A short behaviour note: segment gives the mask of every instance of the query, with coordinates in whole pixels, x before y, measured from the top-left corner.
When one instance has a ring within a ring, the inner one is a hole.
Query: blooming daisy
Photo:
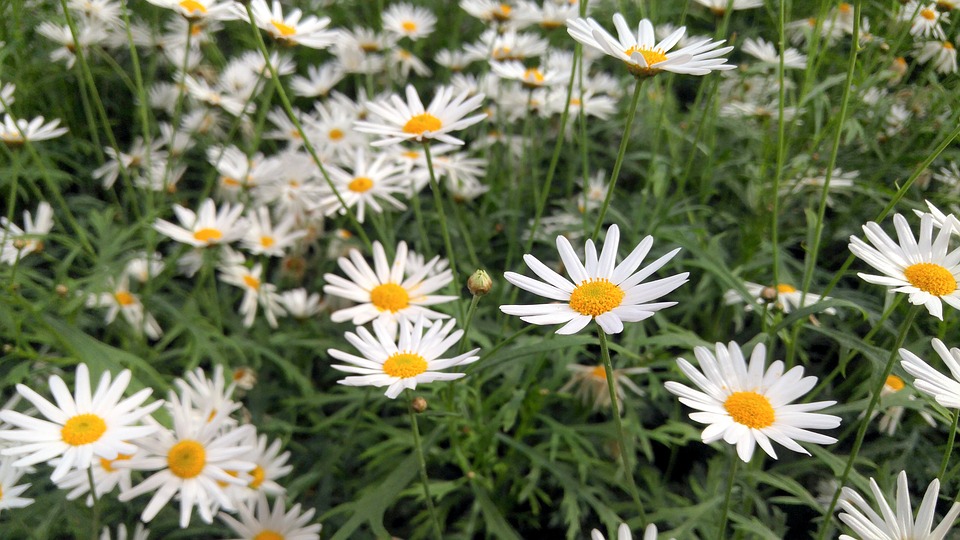
[[[890,405],[886,410],[881,417],[878,426],[880,432],[888,435],[893,436],[906,409],[903,405]],[[902,392],[906,389],[906,385],[902,378],[891,374],[886,379],[880,393],[881,399]],[[921,410],[920,414],[924,421],[932,427],[936,427],[936,422],[932,415],[925,411]],[[908,400],[913,401],[917,399],[912,393],[907,395]],[[879,411],[874,411],[872,417],[878,416]],[[863,418],[863,412],[859,417]]]
[[[9,114],[4,114],[3,125],[0,125],[0,141],[11,147],[21,146],[26,141],[34,142],[56,138],[67,133],[67,128],[59,126],[60,119],[55,119],[45,124],[42,115],[28,121],[22,118],[15,121]]]
[[[45,201],[41,201],[38,205],[34,215],[29,211],[23,211],[23,229],[8,220],[5,216],[0,216],[0,263],[13,264],[19,259],[31,253],[41,251],[44,245],[42,240],[44,236],[48,234],[54,225],[53,218],[53,208]]]
[[[383,11],[382,16],[383,29],[394,34],[399,38],[406,37],[415,40],[425,37],[434,31],[437,20],[436,16],[427,8],[412,5],[408,3],[399,3],[391,5]]]
[[[485,113],[464,117],[480,107],[485,97],[482,93],[471,96],[463,91],[454,98],[452,87],[441,86],[428,107],[425,109],[415,88],[411,85],[406,86],[406,103],[398,95],[392,95],[389,102],[372,102],[368,104],[369,110],[380,118],[382,122],[357,121],[355,125],[357,130],[386,137],[370,144],[374,146],[383,146],[407,140],[421,141],[434,139],[451,144],[463,145],[463,141],[448,135],[455,130],[460,130],[475,124],[488,117]]]
[[[128,536],[128,530],[125,524],[121,524],[116,527],[116,536],[111,536],[110,529],[109,527],[104,527],[98,540],[148,540],[150,531],[144,527],[143,523],[137,523],[132,533]]]
[[[513,14],[513,7],[510,3],[497,0],[460,0],[459,4],[462,9],[472,16],[484,22],[492,22],[500,24],[510,22]]]
[[[173,210],[182,226],[178,226],[165,220],[159,219],[154,223],[154,229],[176,241],[197,247],[206,247],[216,244],[231,242],[243,237],[246,223],[240,216],[244,210],[242,205],[223,204],[218,212],[213,199],[205,199],[197,213],[179,205],[174,205]]]
[[[58,482],[72,469],[88,469],[95,457],[114,461],[120,454],[133,454],[137,448],[132,443],[156,431],[155,425],[136,425],[162,404],[159,400],[141,407],[153,390],[147,387],[124,400],[120,400],[131,379],[131,372],[125,369],[113,380],[109,372],[103,372],[95,392],[91,393],[89,371],[86,364],[78,364],[75,378],[75,395],[71,394],[63,380],[55,375],[49,378],[49,387],[56,401],[56,406],[25,385],[17,384],[18,393],[32,403],[47,421],[11,410],[0,411],[0,420],[20,429],[0,430],[0,437],[18,444],[0,451],[5,456],[28,454],[12,464],[16,467],[23,467],[60,458],[51,476],[51,481]]]
[[[558,392],[563,393],[575,388],[574,395],[584,403],[596,410],[609,408],[611,404],[611,398],[604,365],[592,365],[568,364],[567,369],[573,372],[572,377]],[[650,369],[642,367],[613,369],[615,387],[618,404],[624,399],[624,386],[638,396],[642,396],[643,392],[627,375],[647,373]]]
[[[928,62],[932,62],[935,70],[939,73],[944,74],[956,73],[957,69],[957,51],[952,41],[948,40],[935,40],[933,41],[926,41],[917,45],[917,61],[924,65]]]
[[[147,0],[151,3],[160,7],[172,10],[178,13],[186,19],[194,21],[207,20],[230,20],[238,18],[234,6],[233,2],[213,0]]]
[[[632,534],[627,523],[621,523],[618,528],[616,540],[632,540]],[[642,540],[657,540],[658,529],[655,524],[651,523],[646,526]],[[591,540],[605,540],[603,535],[598,529],[593,529],[591,532]]]
[[[912,0],[902,6],[898,15],[898,20],[911,23],[910,34],[915,37],[944,40],[946,36],[941,26],[950,24],[949,13],[938,12],[936,4],[932,2],[924,4],[916,0]]]
[[[235,382],[225,379],[223,366],[217,363],[214,367],[212,378],[208,378],[202,368],[197,368],[186,373],[184,378],[175,380],[175,385],[179,388],[183,403],[202,404],[205,409],[209,409],[208,414],[201,414],[203,420],[210,421],[212,417],[226,411],[222,423],[226,425],[236,425],[236,420],[228,416],[241,407],[240,403],[233,401],[232,397],[236,387]]]
[[[870,283],[892,287],[892,292],[908,293],[910,303],[925,306],[930,314],[942,320],[942,302],[960,310],[960,291],[956,280],[960,274],[960,248],[948,253],[948,243],[953,226],[949,224],[943,227],[933,240],[934,217],[928,213],[921,217],[920,238],[916,238],[902,215],[894,215],[894,225],[898,234],[899,244],[894,242],[875,222],[869,222],[862,227],[873,246],[851,235],[849,247],[854,254],[885,275],[857,273],[860,278]]]
[[[431,277],[427,277],[439,260],[439,256],[435,257],[418,270],[405,277],[408,245],[402,241],[398,244],[393,264],[388,263],[383,246],[376,240],[373,245],[374,269],[369,265],[358,250],[351,249],[348,257],[338,258],[338,265],[350,279],[346,279],[334,274],[325,274],[324,279],[327,283],[323,289],[324,293],[358,302],[359,305],[335,311],[330,318],[335,322],[351,321],[356,325],[362,325],[375,319],[385,322],[406,318],[416,318],[421,315],[428,319],[446,318],[448,316],[424,307],[455,300],[457,296],[447,296],[430,294],[444,287],[452,281],[452,275],[449,269]]]
[[[774,308],[781,310],[785,313],[790,313],[800,308],[810,306],[824,300],[829,300],[831,297],[825,297],[808,292],[804,298],[803,293],[789,283],[780,283],[776,285],[764,285],[751,282],[744,282],[744,287],[752,300],[745,305],[745,311],[751,311],[767,303],[772,303]],[[740,292],[736,290],[728,290],[724,295],[725,304],[734,304],[743,303],[744,299]],[[828,308],[822,311],[830,315],[836,314],[836,309]]]
[[[905,370],[916,378],[914,385],[917,389],[933,397],[940,405],[950,408],[960,408],[960,364],[960,349],[955,347],[950,349],[939,339],[935,338],[931,342],[933,347],[950,371],[952,378],[941,373],[908,350],[901,348],[899,352],[901,357],[901,364]]]
[[[211,524],[215,505],[231,511],[235,510],[233,503],[226,495],[222,486],[230,484],[242,485],[249,481],[246,476],[238,474],[250,471],[255,467],[254,463],[240,457],[248,455],[251,448],[240,444],[253,429],[249,424],[229,430],[224,422],[228,414],[227,410],[214,411],[208,404],[204,410],[210,413],[207,421],[199,420],[187,393],[182,401],[171,391],[167,405],[174,424],[173,431],[161,430],[152,437],[138,442],[144,451],[117,465],[137,470],[159,470],[134,487],[121,493],[118,498],[122,503],[151,491],[156,491],[141,514],[141,521],[148,522],[178,493],[180,502],[180,527],[187,528],[195,505],[203,521]]]
[[[112,278],[107,281],[111,286],[109,292],[89,295],[86,301],[86,307],[108,307],[107,312],[104,317],[104,322],[108,324],[112,323],[118,314],[122,314],[124,318],[138,335],[143,331],[150,339],[157,340],[163,335],[162,329],[152,314],[146,311],[138,296],[130,291],[128,274],[124,273],[114,286]]]
[[[312,520],[315,510],[310,509],[302,513],[300,504],[294,505],[289,512],[285,512],[285,501],[283,495],[277,498],[271,511],[266,496],[262,493],[249,505],[241,505],[238,510],[240,521],[222,512],[219,517],[226,524],[239,536],[236,540],[262,540],[271,539],[294,540],[318,540],[322,525],[318,524],[306,525]]]
[[[780,59],[774,44],[766,41],[760,38],[755,39],[751,38],[744,39],[742,48],[743,52],[751,55],[768,65],[776,66],[780,66]],[[784,67],[794,69],[803,69],[806,67],[807,57],[792,47],[784,51]]]
[[[296,95],[304,97],[320,97],[325,96],[344,78],[345,74],[343,69],[337,62],[328,62],[318,66],[311,65],[307,67],[307,76],[295,76],[291,79],[290,84],[293,91]]]
[[[685,34],[685,27],[679,28],[662,41],[656,43],[654,28],[651,22],[645,18],[640,21],[636,35],[632,33],[623,16],[618,13],[612,18],[618,33],[618,39],[612,36],[592,18],[579,18],[568,21],[568,32],[576,41],[605,53],[624,62],[631,73],[638,78],[652,76],[664,71],[694,75],[705,75],[714,70],[726,70],[735,69],[735,65],[725,63],[726,59],[720,57],[732,50],[731,46],[718,48],[724,41],[713,41],[707,38],[699,39],[675,51],[669,52]]]
[[[247,218],[248,226],[240,243],[248,253],[255,255],[268,255],[274,257],[283,257],[287,248],[293,246],[295,242],[307,234],[306,229],[294,230],[296,224],[293,216],[288,215],[274,226],[271,222],[268,208],[262,206],[257,208],[255,212],[248,213]]]
[[[534,67],[528,67],[518,61],[513,60],[502,62],[490,62],[492,72],[502,79],[515,80],[520,81],[523,86],[528,89],[555,85],[563,83],[565,78],[568,76],[568,72],[550,69],[546,66]]]
[[[351,171],[332,165],[328,167],[327,171],[345,205],[341,204],[340,200],[332,191],[328,191],[318,202],[318,208],[324,215],[329,216],[338,213],[345,214],[348,208],[355,208],[357,221],[363,223],[367,206],[377,213],[384,212],[384,202],[399,210],[407,208],[394,195],[405,191],[408,180],[401,175],[402,169],[398,166],[386,163],[390,157],[383,153],[369,157],[363,148],[356,150]]]
[[[716,343],[716,356],[707,347],[695,347],[694,352],[702,372],[683,358],[678,358],[677,363],[682,372],[696,384],[700,391],[674,381],[665,382],[665,389],[678,396],[681,402],[699,411],[689,414],[692,420],[709,425],[702,432],[703,443],[710,443],[721,439],[736,446],[739,457],[746,463],[750,460],[757,444],[773,459],[777,457],[770,440],[775,441],[793,451],[809,455],[796,441],[829,444],[836,442],[835,438],[812,432],[807,429],[832,429],[839,426],[841,417],[812,412],[834,405],[836,401],[826,401],[798,404],[789,404],[810,391],[818,379],[813,376],[803,377],[803,367],[797,366],[784,373],[784,363],[777,360],[764,371],[765,347],[762,342],[754,348],[748,366],[737,343],[731,342],[727,345]]]
[[[318,293],[309,293],[303,287],[282,292],[280,295],[279,301],[289,316],[299,319],[306,319],[314,316],[318,314],[326,307],[323,303]]]
[[[245,291],[238,313],[243,316],[243,325],[247,328],[252,327],[259,306],[263,306],[263,313],[272,329],[278,326],[277,316],[286,315],[279,301],[279,295],[276,291],[276,285],[264,281],[262,263],[256,263],[252,268],[248,268],[241,260],[220,266],[220,279],[224,282],[235,286]]]
[[[900,471],[897,480],[896,508],[891,508],[874,479],[870,477],[870,489],[880,509],[879,515],[860,494],[848,487],[843,487],[840,505],[844,512],[839,515],[840,520],[850,527],[860,538],[876,540],[898,540],[907,538],[930,540],[943,540],[960,514],[960,503],[954,503],[939,525],[931,531],[935,517],[935,511],[940,485],[939,479],[934,479],[929,485],[922,500],[915,521],[914,519],[906,472]],[[838,538],[842,540],[856,540],[855,537],[843,534]]]
[[[35,499],[20,497],[31,485],[30,483],[17,485],[20,479],[28,470],[24,468],[16,467],[13,464],[16,458],[4,457],[0,459],[0,510],[10,508],[20,508],[25,507],[33,503]]]
[[[74,500],[82,495],[87,494],[86,502],[87,506],[93,506],[94,500],[93,496],[89,495],[91,484],[89,477],[92,473],[96,499],[100,499],[105,495],[111,492],[119,485],[121,491],[127,490],[132,487],[131,470],[126,468],[116,467],[116,463],[131,459],[134,455],[128,454],[119,454],[116,459],[110,460],[103,458],[93,460],[89,469],[75,469],[66,474],[57,484],[58,488],[68,490],[66,500]]]
[[[301,10],[294,8],[284,17],[281,4],[278,0],[273,0],[269,8],[266,0],[252,0],[249,5],[257,26],[267,32],[275,39],[285,44],[292,45],[300,44],[315,49],[323,49],[336,42],[338,31],[326,29],[330,22],[330,17],[319,18],[311,15],[304,18]],[[237,16],[247,18],[246,10],[238,4],[234,4],[237,8]]]
[[[559,235],[556,242],[562,262],[571,280],[564,278],[530,254],[523,255],[525,263],[543,282],[512,272],[506,272],[504,276],[509,282],[527,291],[560,302],[558,303],[529,305],[502,305],[501,312],[519,316],[526,322],[541,325],[566,323],[557,330],[557,334],[572,334],[581,330],[593,319],[607,335],[619,333],[623,330],[623,322],[638,322],[651,316],[657,311],[675,305],[677,302],[651,302],[674,290],[687,281],[687,272],[647,283],[642,282],[674,257],[681,249],[676,248],[641,270],[637,271],[653,244],[653,236],[646,236],[621,264],[615,266],[620,235],[618,225],[609,226],[603,247],[599,256],[592,240],[587,240],[585,265],[581,263],[567,238]]]
[[[732,11],[750,9],[763,6],[763,0],[694,0],[699,4],[704,6],[711,10],[717,16],[721,16],[725,14],[728,8]]]
[[[450,367],[469,364],[478,360],[478,348],[452,358],[439,358],[451,347],[457,344],[463,335],[463,330],[451,331],[456,323],[455,319],[432,325],[424,334],[425,317],[418,317],[414,325],[407,319],[401,319],[398,337],[394,337],[390,329],[380,320],[373,321],[373,335],[363,327],[357,327],[357,333],[347,332],[344,337],[363,355],[358,356],[335,349],[328,349],[328,355],[351,365],[335,364],[331,366],[340,371],[359,374],[341,379],[337,383],[349,386],[365,386],[388,387],[385,395],[393,400],[405,389],[415,389],[418,383],[426,383],[442,380],[449,381],[464,377],[465,373],[447,373],[440,371]]]

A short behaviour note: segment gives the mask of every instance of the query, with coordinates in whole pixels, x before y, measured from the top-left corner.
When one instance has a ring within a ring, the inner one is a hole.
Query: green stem
[[[471,302],[468,308],[466,316],[464,320],[463,329],[464,334],[459,347],[459,354],[465,353],[470,343],[468,333],[478,304],[481,297],[480,295],[473,295]]]
[[[446,253],[452,275],[454,288],[458,299],[456,303],[460,320],[464,319],[463,318],[462,304],[459,300],[462,294],[462,288],[459,274],[456,262],[456,257],[449,234],[448,222],[446,217],[439,185],[436,178],[431,155],[429,141],[424,140],[423,145],[430,181],[431,190],[433,194],[438,216]]]
[[[608,190],[595,225],[592,235],[593,239],[597,237],[604,220],[605,215],[609,206],[623,162],[633,123],[641,94],[642,85],[644,80],[643,78],[638,78],[635,84],[634,93],[628,110],[628,114],[615,163],[611,177],[607,187]]]
[[[953,420],[946,447],[937,478],[941,480],[941,484],[944,483],[944,476],[950,459],[958,425],[958,421],[960,421],[960,409],[957,409],[954,413]]]
[[[827,510],[824,514],[824,518],[818,539],[824,540],[830,532],[832,515],[837,504],[842,490],[852,469],[866,434],[867,428],[870,423],[873,412],[878,404],[883,386],[891,372],[894,364],[899,355],[898,351],[902,345],[909,331],[918,312],[918,306],[912,306],[902,326],[891,353],[877,384],[873,390],[869,403],[865,411],[854,442],[851,452],[838,483],[835,493]]]
[[[616,392],[615,376],[612,365],[606,335],[602,328],[598,324],[597,329],[605,374],[611,401],[612,414],[619,438],[620,448],[619,454],[625,477],[627,478],[629,491],[636,505],[642,521],[646,521],[645,513],[633,475],[633,470],[630,466],[628,458],[628,451],[629,447],[626,443],[626,439],[620,414],[618,396]]]
[[[724,502],[722,515],[717,538],[723,540],[725,537],[733,489],[740,460],[736,451],[732,450],[730,453],[731,457],[731,462]]]
[[[406,389],[406,396],[408,399],[408,413],[410,419],[415,449],[417,455],[421,482],[426,502],[436,538],[440,540],[443,538],[442,531],[429,489],[429,479],[427,473],[425,459],[416,415],[412,403],[413,397],[411,391]]]
[[[778,92],[778,124],[776,168],[772,190],[771,234],[772,264],[772,271],[774,287],[779,284],[779,257],[778,234],[779,204],[780,204],[779,191],[782,178],[786,152],[784,108],[785,94],[785,62],[786,40],[785,35],[786,1],[780,0],[779,7],[778,27],[779,33],[779,53]]]

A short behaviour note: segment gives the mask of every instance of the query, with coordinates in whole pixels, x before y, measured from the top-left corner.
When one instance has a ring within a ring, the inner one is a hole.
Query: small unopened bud
[[[251,367],[243,366],[235,369],[233,373],[233,380],[238,388],[245,390],[251,390],[257,382],[257,376],[255,371]]]
[[[467,287],[473,296],[482,296],[487,294],[491,291],[493,283],[489,275],[483,269],[478,269],[467,279]]]
[[[418,396],[419,397],[414,398],[411,404],[415,412],[420,413],[424,412],[427,409],[428,405],[427,401],[422,397]]]
[[[468,471],[466,474],[467,478],[472,480],[473,479],[476,477],[476,473],[473,471]]]
[[[62,284],[57,284],[55,288],[55,290],[56,294],[62,298],[66,297],[69,291],[68,287],[66,285]]]
[[[21,250],[27,247],[28,243],[26,240],[22,239],[17,239],[13,240],[12,245],[17,251]]]
[[[769,303],[774,301],[777,299],[778,293],[777,289],[774,287],[764,287],[761,291],[760,296],[762,300]]]

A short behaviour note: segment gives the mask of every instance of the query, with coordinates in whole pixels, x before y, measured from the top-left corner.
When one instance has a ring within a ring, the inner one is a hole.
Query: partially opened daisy
[[[391,95],[388,102],[372,102],[367,105],[369,111],[380,118],[381,122],[359,121],[355,124],[357,131],[378,135],[385,138],[371,143],[374,146],[383,146],[407,140],[423,141],[436,140],[450,144],[463,145],[463,141],[448,134],[453,131],[463,129],[486,119],[487,115],[483,112],[470,116],[466,116],[479,109],[485,97],[482,93],[471,95],[467,92],[461,92],[455,97],[453,87],[441,86],[427,108],[424,107],[416,90],[412,85],[406,85],[406,102],[396,95]]]
[[[317,540],[322,527],[320,524],[309,524],[316,510],[309,509],[301,513],[300,504],[295,504],[288,513],[285,508],[285,501],[283,495],[277,498],[271,511],[266,495],[262,493],[249,505],[243,505],[239,507],[240,521],[224,513],[220,513],[220,519],[232,529],[235,534],[240,535],[234,540],[265,540],[269,539],[286,540]]]
[[[681,249],[676,248],[644,268],[638,269],[654,243],[652,236],[646,236],[621,263],[615,266],[620,235],[618,225],[609,226],[603,247],[599,256],[592,240],[587,240],[585,248],[586,256],[585,264],[581,263],[566,237],[558,235],[556,242],[561,259],[570,279],[564,278],[530,254],[524,255],[524,262],[543,282],[512,272],[506,272],[504,276],[509,282],[525,290],[558,302],[545,304],[523,305],[502,305],[501,312],[522,317],[525,322],[541,325],[565,324],[557,330],[557,334],[572,334],[581,330],[593,319],[606,334],[621,333],[624,322],[637,322],[652,316],[656,311],[673,306],[677,302],[652,302],[673,291],[688,280],[688,272],[645,283],[643,281],[670,261]]]
[[[457,297],[431,294],[452,282],[452,272],[447,269],[433,276],[427,277],[440,259],[436,256],[418,270],[405,277],[407,246],[405,242],[399,242],[393,264],[388,263],[382,244],[373,242],[374,269],[369,265],[358,250],[352,249],[348,257],[340,257],[337,263],[350,280],[334,274],[325,274],[324,278],[327,283],[323,289],[326,294],[348,299],[358,303],[358,305],[336,311],[330,317],[335,322],[351,321],[356,325],[362,325],[376,319],[386,322],[406,318],[415,319],[421,315],[428,319],[446,318],[448,316],[424,307],[457,299]]]
[[[710,443],[722,439],[729,444],[736,445],[738,455],[745,463],[750,460],[757,444],[772,458],[777,459],[771,440],[799,453],[810,455],[797,441],[827,444],[836,442],[835,438],[813,432],[808,429],[832,429],[839,426],[841,417],[813,412],[837,403],[833,401],[790,404],[811,390],[818,379],[812,376],[803,377],[803,367],[797,366],[784,373],[784,363],[778,360],[764,370],[765,346],[761,343],[754,348],[748,366],[737,342],[726,344],[716,343],[716,355],[705,347],[695,347],[694,352],[700,366],[699,370],[682,357],[677,359],[678,368],[701,390],[696,390],[674,381],[665,382],[665,389],[678,396],[681,402],[699,411],[689,414],[692,420],[709,425],[702,432],[703,443]]]
[[[663,71],[694,75],[705,75],[714,70],[726,70],[735,69],[735,65],[725,63],[726,59],[720,57],[732,50],[731,46],[718,48],[724,41],[713,41],[707,38],[695,39],[689,44],[673,52],[669,52],[681,39],[685,33],[685,27],[680,27],[660,42],[656,42],[655,32],[652,23],[646,19],[641,19],[636,35],[632,32],[621,14],[617,12],[612,19],[618,34],[616,39],[592,18],[579,18],[567,21],[568,33],[576,40],[583,44],[605,53],[626,63],[628,71],[638,78],[653,76]]]
[[[934,338],[931,345],[949,369],[952,378],[945,375],[935,369],[916,355],[906,349],[900,348],[901,364],[905,370],[916,378],[914,385],[920,391],[933,397],[940,405],[950,408],[960,408],[960,364],[960,349],[955,347],[950,349],[939,339]]]
[[[51,476],[51,481],[58,482],[72,469],[88,469],[95,458],[113,460],[122,454],[132,454],[138,449],[133,443],[157,431],[156,425],[138,425],[161,405],[161,400],[142,406],[153,391],[148,387],[125,399],[121,399],[131,379],[131,371],[123,370],[114,380],[109,372],[103,372],[95,391],[91,393],[89,371],[85,363],[76,368],[75,393],[71,394],[63,380],[55,375],[49,378],[50,391],[56,401],[55,405],[25,385],[17,385],[18,392],[35,406],[47,420],[36,418],[11,410],[0,411],[0,419],[16,428],[0,431],[0,438],[16,443],[0,452],[4,456],[25,455],[12,464],[17,467],[24,467],[60,458]]]
[[[347,332],[344,337],[363,355],[359,356],[334,349],[327,349],[329,355],[350,365],[334,364],[332,368],[357,375],[338,380],[339,384],[350,386],[365,386],[388,387],[385,395],[393,400],[405,389],[415,389],[418,383],[426,383],[442,380],[450,381],[464,377],[465,373],[447,373],[440,371],[448,368],[473,363],[479,359],[476,349],[452,358],[439,358],[449,349],[458,343],[463,335],[463,330],[452,331],[456,323],[455,318],[443,323],[434,323],[424,334],[425,318],[419,316],[414,324],[405,319],[401,320],[398,334],[395,339],[390,329],[380,320],[373,321],[374,334],[359,326],[355,333]]]
[[[933,232],[935,221],[932,215],[924,214],[921,219],[919,240],[915,237],[904,217],[898,213],[893,219],[899,242],[895,242],[874,222],[869,222],[863,226],[864,233],[873,246],[851,235],[849,247],[852,253],[885,275],[857,273],[860,278],[870,283],[891,287],[892,292],[908,293],[910,303],[925,306],[930,314],[942,320],[942,302],[960,310],[960,290],[957,285],[960,274],[960,248],[948,252],[948,245],[953,227],[950,222],[945,223],[934,239]]]
[[[875,540],[943,540],[960,514],[960,503],[955,502],[937,527],[932,530],[940,484],[939,479],[934,479],[928,486],[915,519],[914,519],[907,478],[905,471],[901,471],[897,477],[896,508],[891,508],[874,479],[870,478],[871,492],[879,507],[879,513],[856,491],[847,487],[843,487],[840,505],[844,512],[839,515],[840,520],[850,527],[857,536],[840,535],[840,540],[856,540],[857,538]]]

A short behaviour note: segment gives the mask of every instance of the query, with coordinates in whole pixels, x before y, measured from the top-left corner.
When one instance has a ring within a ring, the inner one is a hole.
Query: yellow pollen
[[[184,0],[179,3],[180,7],[189,14],[193,14],[199,12],[201,15],[207,13],[207,10],[205,6],[195,0]]]
[[[404,21],[401,25],[402,29],[407,32],[413,32],[417,30],[417,25],[415,22],[411,21]]]
[[[251,275],[244,275],[243,280],[244,284],[251,288],[258,291],[261,284],[261,281],[255,277]]]
[[[374,183],[369,177],[355,177],[348,185],[349,189],[354,192],[361,193],[365,192],[369,190],[373,187]]]
[[[953,42],[945,41],[943,43],[943,48],[949,50],[953,50],[954,48]]]
[[[929,9],[923,9],[919,12],[920,16],[928,20],[933,20],[937,17],[934,11]]]
[[[63,441],[72,446],[80,446],[96,442],[105,433],[107,426],[104,420],[99,415],[88,413],[74,416],[67,420],[61,430],[61,436]]]
[[[168,467],[171,473],[181,478],[188,479],[193,478],[201,474],[205,466],[206,460],[206,452],[204,446],[199,442],[192,440],[184,440],[175,444],[169,451],[167,457]]]
[[[224,234],[220,230],[212,228],[204,228],[196,231],[193,235],[195,239],[201,242],[214,242],[220,240]]]
[[[338,141],[343,139],[344,135],[343,131],[339,129],[333,128],[328,133],[328,138],[333,141]]]
[[[851,4],[847,3],[841,3],[839,6],[839,11],[844,14],[848,14],[852,12],[852,8]]]
[[[403,126],[403,131],[410,134],[421,134],[427,131],[434,131],[439,130],[442,126],[442,122],[436,117],[429,113],[424,113],[413,117]]]
[[[523,80],[525,83],[539,85],[543,84],[544,80],[543,74],[536,68],[529,68],[525,70],[523,76]]]
[[[509,5],[501,3],[498,7],[493,10],[491,14],[493,19],[501,22],[509,20],[512,9],[513,8]]]
[[[779,283],[776,287],[778,293],[783,294],[789,293],[793,293],[797,292],[797,289],[791,285],[782,283]]]
[[[403,156],[409,159],[413,160],[415,159],[419,159],[420,155],[418,152],[412,151],[407,151],[402,153]]]
[[[903,380],[897,376],[893,375],[889,375],[886,380],[885,386],[896,392],[901,390],[904,388],[905,384]]]
[[[260,465],[256,465],[254,469],[251,471],[249,473],[252,478],[248,486],[252,489],[257,489],[261,486],[265,479],[265,471]]]
[[[427,369],[427,363],[423,357],[415,353],[408,353],[400,352],[392,355],[384,362],[382,368],[385,373],[393,377],[408,378],[424,373]]]
[[[107,472],[114,472],[115,470],[113,464],[118,461],[131,459],[132,455],[118,454],[117,458],[113,460],[108,460],[104,458],[100,458],[100,464],[103,469]]]
[[[750,391],[733,393],[724,401],[724,407],[736,422],[749,427],[758,429],[772,426],[775,420],[775,412],[768,399],[763,395]]]
[[[606,372],[604,366],[599,365],[590,370],[590,375],[595,378],[601,380],[606,380]]]
[[[637,52],[641,54],[648,66],[650,66],[668,60],[666,55],[661,49],[650,49],[634,46],[625,51],[625,54],[630,57]]]
[[[130,293],[126,291],[118,291],[113,294],[116,302],[122,306],[126,306],[133,305],[136,301],[134,296]]]
[[[580,283],[571,294],[569,302],[570,307],[581,314],[594,317],[610,311],[619,306],[625,295],[622,289],[605,278],[594,279],[590,278]]]
[[[511,48],[507,46],[503,46],[495,49],[492,53],[492,57],[497,60],[507,59],[510,58]]]
[[[263,247],[268,248],[272,247],[276,242],[274,238],[271,236],[261,236],[260,238],[260,242]]]
[[[953,293],[957,288],[957,282],[952,273],[942,266],[934,263],[920,263],[909,266],[904,270],[904,274],[909,283],[914,286],[923,291],[936,296],[943,296]]]
[[[264,530],[254,536],[252,540],[285,540],[285,537],[281,534],[277,532],[270,530]]]
[[[376,287],[370,291],[370,295],[371,303],[380,311],[389,311],[394,313],[405,308],[409,305],[409,295],[407,291],[399,285],[392,283],[386,283]]]
[[[242,184],[238,180],[231,177],[224,176],[220,179],[224,185],[231,187],[238,187]]]
[[[0,500],[2,500],[3,494],[2,486],[0,486]]]
[[[570,103],[570,105],[575,106],[580,106],[582,103],[580,99],[578,98],[571,98]]]
[[[296,34],[296,29],[293,27],[282,22],[281,22],[272,19],[271,23],[277,31],[283,37],[288,37]]]

